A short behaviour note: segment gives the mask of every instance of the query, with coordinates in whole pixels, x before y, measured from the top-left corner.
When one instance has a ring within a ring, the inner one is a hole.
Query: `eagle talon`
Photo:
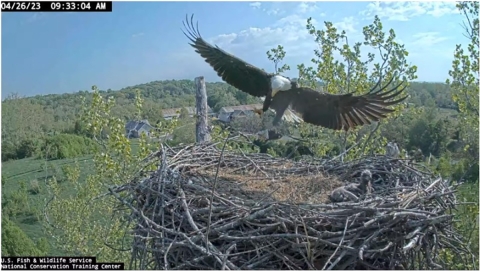
[[[262,114],[264,113],[262,109],[254,109],[253,111],[260,116],[264,115]]]

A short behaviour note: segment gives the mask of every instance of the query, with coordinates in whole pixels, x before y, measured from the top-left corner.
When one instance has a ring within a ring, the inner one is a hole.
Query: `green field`
[[[94,170],[93,155],[87,155],[87,156],[71,159],[54,160],[48,161],[32,158],[2,162],[2,198],[7,197],[22,188],[20,183],[24,182],[28,190],[30,189],[32,182],[38,181],[40,188],[40,193],[28,193],[28,203],[31,208],[32,212],[18,215],[10,218],[35,242],[42,237],[50,239],[44,232],[43,225],[37,216],[43,219],[43,212],[46,202],[52,197],[48,190],[47,181],[54,176],[61,187],[67,188],[68,183],[64,183],[65,177],[61,168],[65,166],[72,166],[77,162],[80,168],[81,175],[78,181],[84,182],[87,176]],[[50,255],[66,255],[51,244],[51,248]],[[134,153],[138,150],[139,146],[138,140],[132,139],[132,152]]]

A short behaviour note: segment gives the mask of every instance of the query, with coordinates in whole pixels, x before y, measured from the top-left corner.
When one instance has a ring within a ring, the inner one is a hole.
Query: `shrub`
[[[169,143],[170,145],[175,146],[182,143],[185,144],[189,144],[195,142],[195,123],[191,122],[185,122],[182,122],[182,126],[178,127],[177,129],[173,131],[172,135],[172,139]]]
[[[42,157],[49,159],[61,159],[72,158],[89,154],[93,153],[98,147],[97,143],[91,139],[83,136],[74,135],[70,134],[58,134],[60,135],[55,135],[48,138],[47,139],[42,149]]]
[[[10,215],[14,217],[21,214],[26,215],[30,214],[30,206],[28,200],[28,195],[26,187],[25,181],[20,181],[20,189],[8,194],[2,194],[2,202],[1,206],[2,210],[2,215],[5,214]]]
[[[32,138],[26,138],[19,141],[13,142],[2,141],[2,161],[6,161],[16,159],[22,159],[26,158],[31,157],[37,154],[40,148],[44,144],[43,139],[31,137]]]
[[[30,194],[34,194],[35,195],[39,193],[40,193],[40,185],[37,179],[35,179],[30,182],[30,186],[29,190]]]
[[[1,151],[2,158],[2,162],[10,160],[15,159],[17,158],[17,154],[15,146],[12,144],[10,144],[2,142]]]
[[[9,256],[43,256],[45,253],[41,251],[37,248],[35,244],[17,225],[6,216],[2,215],[1,240],[2,257]],[[48,248],[43,241],[41,245],[44,250]]]
[[[31,157],[35,155],[36,154],[40,144],[41,143],[37,140],[29,139],[25,139],[23,140],[22,140],[16,151],[16,155],[17,159],[21,159]]]

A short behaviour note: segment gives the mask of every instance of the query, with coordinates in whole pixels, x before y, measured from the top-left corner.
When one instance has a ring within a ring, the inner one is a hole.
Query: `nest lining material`
[[[301,161],[296,162],[272,157],[265,154],[248,154],[220,150],[215,144],[203,144],[177,148],[164,147],[144,161],[158,164],[158,170],[144,173],[147,177],[110,190],[113,195],[132,210],[130,218],[134,222],[132,260],[130,268],[143,269],[337,269],[443,269],[443,264],[439,255],[441,249],[450,248],[462,259],[471,262],[470,253],[452,227],[452,217],[449,213],[456,203],[453,186],[409,161],[378,156],[345,163],[327,160]],[[332,203],[332,195],[362,182],[362,174],[367,169],[371,174],[368,190],[356,189],[356,199],[347,197],[341,202]]]

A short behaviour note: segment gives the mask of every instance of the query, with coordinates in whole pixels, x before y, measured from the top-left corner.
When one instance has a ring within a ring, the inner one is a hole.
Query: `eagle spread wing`
[[[270,88],[270,79],[271,75],[260,69],[224,51],[217,46],[214,46],[206,42],[201,36],[198,30],[198,22],[195,28],[193,24],[193,15],[192,15],[189,22],[188,17],[183,23],[187,33],[183,32],[192,43],[189,43],[213,68],[224,81],[238,89],[251,95],[258,97],[266,96]]]
[[[382,91],[386,86],[377,91],[370,91],[369,93],[359,96],[355,96],[351,94],[336,95],[319,92],[309,88],[299,88],[288,91],[278,93],[274,98],[271,107],[280,112],[285,111],[288,105],[301,116],[304,122],[336,130],[342,129],[347,130],[377,121],[386,118],[387,114],[395,110],[386,107],[403,102],[408,96],[403,97],[392,101],[391,99],[396,97],[403,93],[404,88],[397,91],[400,84],[390,90],[383,92]]]

